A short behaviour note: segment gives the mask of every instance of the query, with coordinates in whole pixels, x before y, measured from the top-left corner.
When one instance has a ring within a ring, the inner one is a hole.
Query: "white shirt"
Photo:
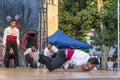
[[[18,36],[17,37],[17,39],[16,39],[18,46],[20,42],[19,39],[19,31],[16,27],[12,28],[10,26],[6,28],[5,27],[3,38],[3,45],[6,45],[6,39],[8,35]],[[13,32],[12,33],[12,31],[13,31]]]
[[[107,66],[108,66],[108,70],[113,70],[113,61],[108,61]]]
[[[31,48],[28,48],[24,53],[24,55],[28,54],[32,52],[33,54],[34,61],[38,62],[39,57],[39,53],[36,49],[35,52],[34,51],[33,53]]]
[[[44,49],[44,51],[43,55],[51,57],[51,55],[57,52],[58,50],[58,48],[54,46],[52,46],[52,50],[55,52],[53,53],[50,51],[49,51],[47,47]]]
[[[88,59],[90,58],[89,54],[85,53],[84,51],[78,50],[74,50],[74,54],[72,56],[70,60],[66,61],[63,65],[66,70],[69,66],[69,64],[74,64],[76,66],[80,66],[87,63]],[[67,51],[66,54],[67,56]]]

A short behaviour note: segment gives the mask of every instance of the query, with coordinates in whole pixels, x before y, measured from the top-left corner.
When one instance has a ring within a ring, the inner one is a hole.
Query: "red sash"
[[[8,35],[7,37],[7,41],[16,41],[17,37],[17,36]]]
[[[72,49],[66,49],[67,53],[66,57],[66,61],[70,60],[73,54],[74,54],[74,50]]]

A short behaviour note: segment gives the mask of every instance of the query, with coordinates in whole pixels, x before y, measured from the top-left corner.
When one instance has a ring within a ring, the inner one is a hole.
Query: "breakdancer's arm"
[[[70,62],[71,61],[66,61],[63,65],[63,70],[66,72],[68,69]]]
[[[78,67],[80,68],[77,69],[65,69],[64,67],[63,71],[66,72],[85,72],[90,71],[90,70],[87,65],[84,64]]]
[[[89,69],[81,68],[81,65],[79,69],[63,69],[65,68],[61,69],[57,69],[57,71],[68,72],[84,72],[91,71]]]

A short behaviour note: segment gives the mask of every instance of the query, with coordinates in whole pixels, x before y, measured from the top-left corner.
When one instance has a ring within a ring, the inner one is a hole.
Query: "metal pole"
[[[119,43],[120,37],[120,32],[119,23],[120,25],[119,16],[120,13],[119,10],[120,12],[119,7],[120,7],[119,0],[118,1],[118,9],[117,7],[118,17],[117,15],[118,19],[117,17],[118,21],[118,70],[120,70],[120,41]]]
[[[43,46],[47,46],[48,38],[47,40],[48,36],[48,15],[47,17],[48,13],[48,1],[46,0],[44,8],[45,12],[44,10],[44,21],[45,21],[44,25],[45,31],[44,35],[45,45]]]
[[[41,52],[42,48],[42,38],[43,40],[42,35],[42,25],[43,19],[42,17],[43,13],[42,15],[43,9],[43,0],[38,0],[38,50],[40,50]]]

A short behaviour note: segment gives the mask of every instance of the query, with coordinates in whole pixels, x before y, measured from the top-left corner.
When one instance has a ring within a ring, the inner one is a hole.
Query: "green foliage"
[[[83,38],[81,37],[84,37],[92,27],[97,26],[99,24],[98,20],[99,22],[99,18],[97,8],[93,8],[97,5],[95,4],[96,5],[89,4],[88,5],[87,0],[64,0],[64,2],[63,3],[59,3],[59,28],[63,30],[66,34],[74,38],[76,38],[80,40]],[[91,7],[92,5],[92,10],[88,7]],[[92,4],[92,0],[91,0],[91,2]],[[89,5],[91,6],[88,6]]]
[[[112,29],[115,30],[117,29],[117,0],[112,1],[114,0],[110,0],[109,4],[107,0],[105,3],[106,5],[105,6],[105,10],[104,19],[105,27],[110,30],[112,31]]]
[[[103,17],[104,29],[102,32],[97,31],[98,35],[96,39],[96,44],[105,44],[107,46],[111,46],[109,47],[114,46],[117,44],[117,7],[116,3],[117,5],[117,0],[112,1],[114,0],[105,0],[104,3],[104,13]]]
[[[95,44],[98,45],[106,44],[104,45],[108,46],[115,46],[117,43],[117,31],[116,30],[110,31],[112,30],[105,30],[101,33],[98,33],[97,37],[96,38]]]
[[[68,35],[79,40],[84,40],[83,38],[85,37],[86,33],[92,29],[90,28],[95,28],[96,30],[97,35],[95,40],[96,44],[105,44],[107,46],[114,46],[117,42],[117,0],[103,0],[103,10],[102,14],[98,12],[97,0],[63,0],[63,2],[62,4],[59,0],[59,28]],[[101,18],[103,20],[104,28],[103,32],[100,31],[100,22]]]

